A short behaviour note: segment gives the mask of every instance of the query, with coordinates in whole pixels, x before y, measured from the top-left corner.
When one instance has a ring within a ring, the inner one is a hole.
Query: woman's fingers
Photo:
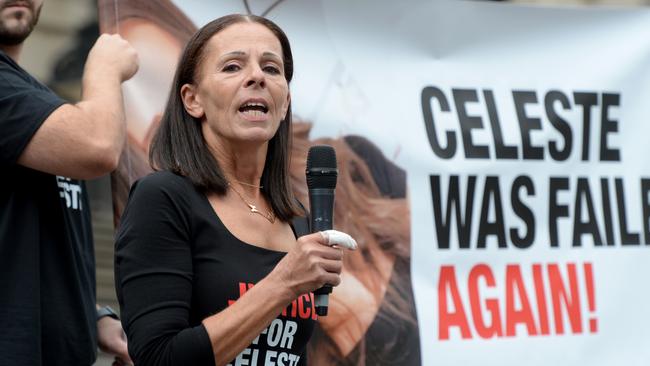
[[[339,274],[327,273],[323,276],[323,280],[321,283],[317,288],[319,288],[325,285],[336,286],[338,286],[341,282],[341,278]]]
[[[298,244],[281,262],[274,271],[297,295],[312,291],[326,284],[336,286],[341,282],[340,275],[343,268],[343,249],[356,250],[357,244],[348,234],[334,230],[327,230],[303,236],[298,239]]]
[[[342,270],[342,261],[338,260],[331,260],[323,259],[321,262],[321,266],[325,271],[329,273],[340,274]]]

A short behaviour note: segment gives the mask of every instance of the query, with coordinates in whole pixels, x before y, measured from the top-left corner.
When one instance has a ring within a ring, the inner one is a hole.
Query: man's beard
[[[27,2],[30,6],[32,18],[27,22],[20,22],[16,25],[9,27],[3,18],[0,18],[0,44],[11,46],[17,45],[23,42],[31,33],[38,21],[41,8],[37,9],[34,9],[34,4],[30,1],[23,1],[21,3]],[[10,6],[15,3],[20,2],[17,0],[10,0],[3,4],[0,10],[1,11],[5,8]],[[21,13],[21,17],[29,17],[28,14]]]

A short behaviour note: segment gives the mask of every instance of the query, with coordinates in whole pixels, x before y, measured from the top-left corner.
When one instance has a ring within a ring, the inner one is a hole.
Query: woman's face
[[[183,97],[188,112],[195,117],[203,119],[203,128],[206,138],[216,138],[218,142],[266,142],[272,138],[287,113],[290,99],[288,84],[285,78],[282,49],[279,41],[269,29],[257,23],[238,23],[228,27],[215,35],[209,40],[204,51],[204,58],[200,64],[197,77],[198,85],[189,86],[191,98]]]

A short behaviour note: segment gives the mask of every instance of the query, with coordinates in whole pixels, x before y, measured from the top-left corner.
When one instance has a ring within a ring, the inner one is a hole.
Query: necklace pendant
[[[233,190],[239,197],[249,208],[251,213],[257,214],[263,217],[267,220],[272,224],[275,222],[275,217],[274,212],[270,211],[266,213],[261,211],[257,209],[256,205],[254,205],[246,201],[241,193],[231,186]],[[229,185],[230,187],[230,182]]]

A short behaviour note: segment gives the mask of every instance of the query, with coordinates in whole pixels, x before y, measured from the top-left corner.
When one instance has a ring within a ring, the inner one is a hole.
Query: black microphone
[[[306,167],[306,177],[309,194],[310,208],[310,232],[315,232],[329,230],[333,228],[333,216],[334,194],[338,173],[336,157],[335,151],[333,147],[326,145],[318,145],[310,148],[307,158]],[[322,316],[326,316],[328,311],[328,297],[332,290],[332,285],[326,285],[314,291],[315,297],[315,307],[317,315]]]

